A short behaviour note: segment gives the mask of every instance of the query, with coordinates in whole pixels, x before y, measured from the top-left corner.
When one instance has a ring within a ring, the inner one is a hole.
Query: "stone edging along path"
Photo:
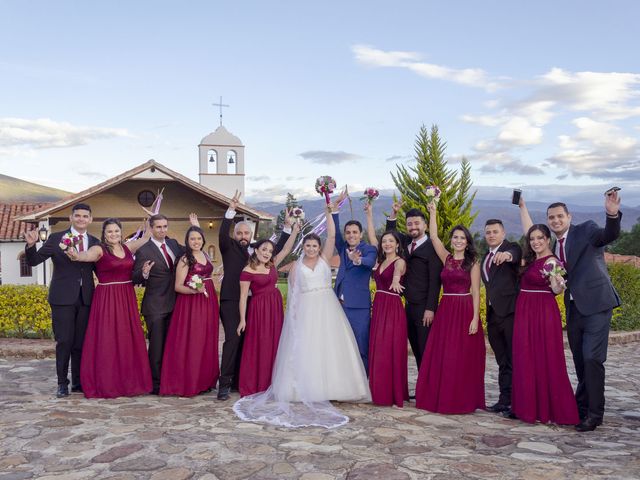
[[[0,338],[0,358],[30,358],[34,359],[55,358],[55,341],[48,339],[28,339]],[[640,342],[640,330],[635,331],[623,332],[611,332],[609,336],[609,345],[621,345],[631,343]],[[568,345],[565,334],[565,349]],[[487,341],[487,349],[490,350],[490,348]]]

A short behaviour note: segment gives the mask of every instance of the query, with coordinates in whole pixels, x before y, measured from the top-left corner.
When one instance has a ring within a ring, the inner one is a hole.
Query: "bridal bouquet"
[[[425,194],[427,198],[427,203],[429,203],[433,202],[438,203],[439,200],[441,195],[441,191],[437,186],[433,185],[429,186],[425,189]]]
[[[370,204],[379,197],[379,192],[377,189],[369,187],[365,189],[364,194],[360,199],[361,200],[365,200]]]
[[[291,216],[297,221],[300,226],[304,223],[305,215],[305,214],[304,210],[300,207],[294,207],[291,212]]]
[[[541,271],[542,275],[546,278],[553,276],[565,276],[567,273],[563,263],[559,260],[553,260],[553,259],[546,262],[543,267]]]
[[[335,180],[330,176],[321,176],[316,180],[315,187],[316,191],[321,195],[324,195],[327,205],[330,204],[330,199],[329,194],[333,193],[337,185]]]
[[[78,236],[74,235],[70,232],[67,232],[61,239],[61,243],[60,241],[59,246],[63,251],[68,249],[70,247],[74,247],[79,243],[79,239]]]
[[[187,284],[187,286],[195,290],[198,290],[204,287],[204,281],[198,274],[192,276],[190,280]],[[203,290],[204,295],[208,298],[208,294],[206,290]]]

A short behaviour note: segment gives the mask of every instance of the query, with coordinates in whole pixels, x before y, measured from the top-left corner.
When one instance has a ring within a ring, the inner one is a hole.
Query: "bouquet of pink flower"
[[[59,247],[64,251],[71,247],[75,247],[79,242],[79,240],[78,236],[74,235],[70,232],[68,232],[61,238],[61,242],[59,243]]]
[[[296,206],[298,207],[294,207],[291,211],[291,216],[301,225],[301,227],[304,222],[305,217],[305,213],[302,207]]]
[[[330,204],[330,199],[329,194],[333,193],[337,185],[335,180],[330,176],[321,176],[316,180],[315,187],[316,190],[320,195],[324,195],[327,204]]]
[[[563,263],[559,260],[555,259],[549,259],[544,265],[541,271],[542,275],[547,278],[554,276],[565,276],[567,273]]]
[[[433,202],[438,203],[439,200],[441,195],[441,191],[437,186],[433,185],[429,186],[425,189],[425,194],[427,198],[427,203],[429,203]]]
[[[204,281],[198,274],[192,276],[190,280],[187,284],[187,286],[195,290],[198,290],[204,287]],[[207,289],[203,290],[204,295],[208,298],[208,294],[206,290]]]
[[[370,204],[379,197],[379,192],[376,188],[369,187],[364,190],[364,195],[359,199],[361,200],[365,200]]]

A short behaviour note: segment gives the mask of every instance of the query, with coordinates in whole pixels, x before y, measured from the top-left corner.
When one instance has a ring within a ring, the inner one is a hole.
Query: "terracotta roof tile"
[[[35,228],[34,225],[15,220],[18,217],[34,212],[52,205],[52,203],[26,203],[4,204],[0,204],[0,241],[13,241],[22,240],[22,236],[25,231]]]

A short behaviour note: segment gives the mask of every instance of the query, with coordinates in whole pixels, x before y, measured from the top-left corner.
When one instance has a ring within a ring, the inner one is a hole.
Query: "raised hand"
[[[228,208],[235,211],[239,205],[239,201],[242,194],[240,191],[236,190],[234,195],[230,200]]]
[[[293,217],[292,214],[293,209],[292,207],[290,208],[286,208],[285,210],[285,214],[283,224],[283,226],[288,228],[292,228],[293,224],[298,223]]]
[[[401,201],[393,202],[392,207],[392,214],[391,218],[396,218],[398,213],[401,209],[403,204],[404,203],[400,200]]]
[[[28,247],[30,247],[36,244],[39,239],[39,235],[37,230],[30,230],[25,232],[24,237]]]
[[[617,191],[613,191],[613,192],[605,195],[605,207],[607,214],[613,216],[617,216],[619,211],[621,200],[619,196]]]
[[[437,209],[436,205],[434,201],[432,201],[427,204],[427,209],[430,215],[435,214],[436,214]]]
[[[296,221],[296,223],[295,221],[291,227],[292,229],[292,233],[291,235],[295,237],[299,233],[301,228],[300,224],[301,223]]]
[[[365,213],[367,216],[372,215],[373,212],[372,205],[370,202],[365,202],[363,209]]]
[[[193,212],[189,214],[189,221],[191,226],[201,227],[200,226],[200,222],[199,224],[198,215],[195,213]]]

